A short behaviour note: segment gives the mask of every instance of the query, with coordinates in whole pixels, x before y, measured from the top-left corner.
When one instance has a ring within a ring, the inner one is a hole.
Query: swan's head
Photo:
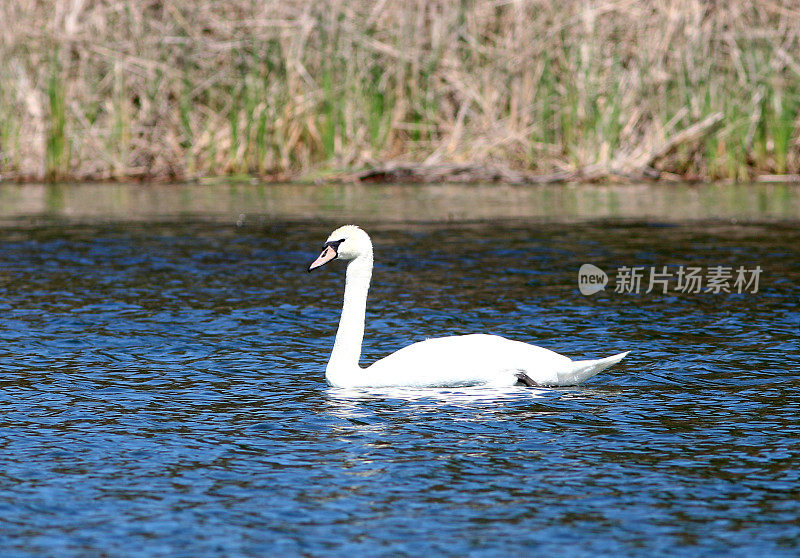
[[[345,225],[332,232],[325,243],[321,254],[308,268],[309,272],[335,259],[339,259],[348,261],[358,258],[359,256],[372,255],[372,243],[367,233],[357,226],[353,225]]]

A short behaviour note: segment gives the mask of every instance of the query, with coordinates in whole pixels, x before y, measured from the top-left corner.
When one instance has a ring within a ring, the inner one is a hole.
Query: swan
[[[366,303],[373,267],[373,245],[367,233],[356,225],[345,225],[333,231],[324,244],[322,252],[308,267],[308,273],[336,259],[347,261],[343,307],[333,347],[326,369],[326,379],[331,386],[345,388],[420,387],[450,387],[480,385],[495,387],[517,385],[552,387],[576,385],[624,359],[628,352],[596,360],[573,361],[567,357],[547,349],[495,335],[473,334],[429,339],[409,345],[363,368],[359,366],[364,332]]]

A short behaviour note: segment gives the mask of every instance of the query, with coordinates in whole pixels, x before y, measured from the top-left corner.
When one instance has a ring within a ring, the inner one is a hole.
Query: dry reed
[[[537,177],[604,179],[608,177],[741,180],[800,173],[800,7],[796,0],[708,1],[704,0],[510,1],[484,0],[393,2],[386,1],[124,0],[19,0],[0,4],[0,179],[189,179],[213,175],[243,175],[277,179],[318,179],[361,168],[449,169],[496,169],[473,175],[486,179],[533,180]]]

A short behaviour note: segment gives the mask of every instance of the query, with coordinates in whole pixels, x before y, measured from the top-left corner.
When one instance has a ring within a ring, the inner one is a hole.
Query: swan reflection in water
[[[450,420],[482,421],[513,408],[522,408],[537,415],[548,414],[547,410],[530,408],[530,402],[543,402],[553,396],[560,397],[559,392],[548,389],[526,388],[514,386],[493,387],[485,386],[450,388],[419,388],[397,387],[369,388],[327,388],[325,395],[326,411],[337,418],[350,419],[373,419],[376,415],[400,413],[411,415],[428,412],[436,412],[439,417],[450,409]],[[369,430],[380,430],[380,423],[370,425]]]

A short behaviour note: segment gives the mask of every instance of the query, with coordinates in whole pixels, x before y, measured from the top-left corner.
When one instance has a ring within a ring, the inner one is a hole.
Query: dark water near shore
[[[3,555],[348,555],[533,555],[795,556],[800,549],[800,229],[792,222],[735,225],[718,222],[674,224],[606,220],[567,224],[533,222],[370,226],[376,248],[376,267],[368,309],[364,363],[427,336],[489,331],[547,347],[576,358],[592,358],[632,349],[628,359],[578,388],[347,391],[327,387],[323,376],[340,309],[344,269],[330,266],[311,276],[304,271],[336,222],[210,222],[190,221],[89,224],[62,222],[19,223],[0,229],[0,547]],[[762,266],[758,293],[614,293],[613,279],[619,266]],[[593,263],[613,276],[605,291],[586,298],[577,291],[577,271],[582,263]]]

